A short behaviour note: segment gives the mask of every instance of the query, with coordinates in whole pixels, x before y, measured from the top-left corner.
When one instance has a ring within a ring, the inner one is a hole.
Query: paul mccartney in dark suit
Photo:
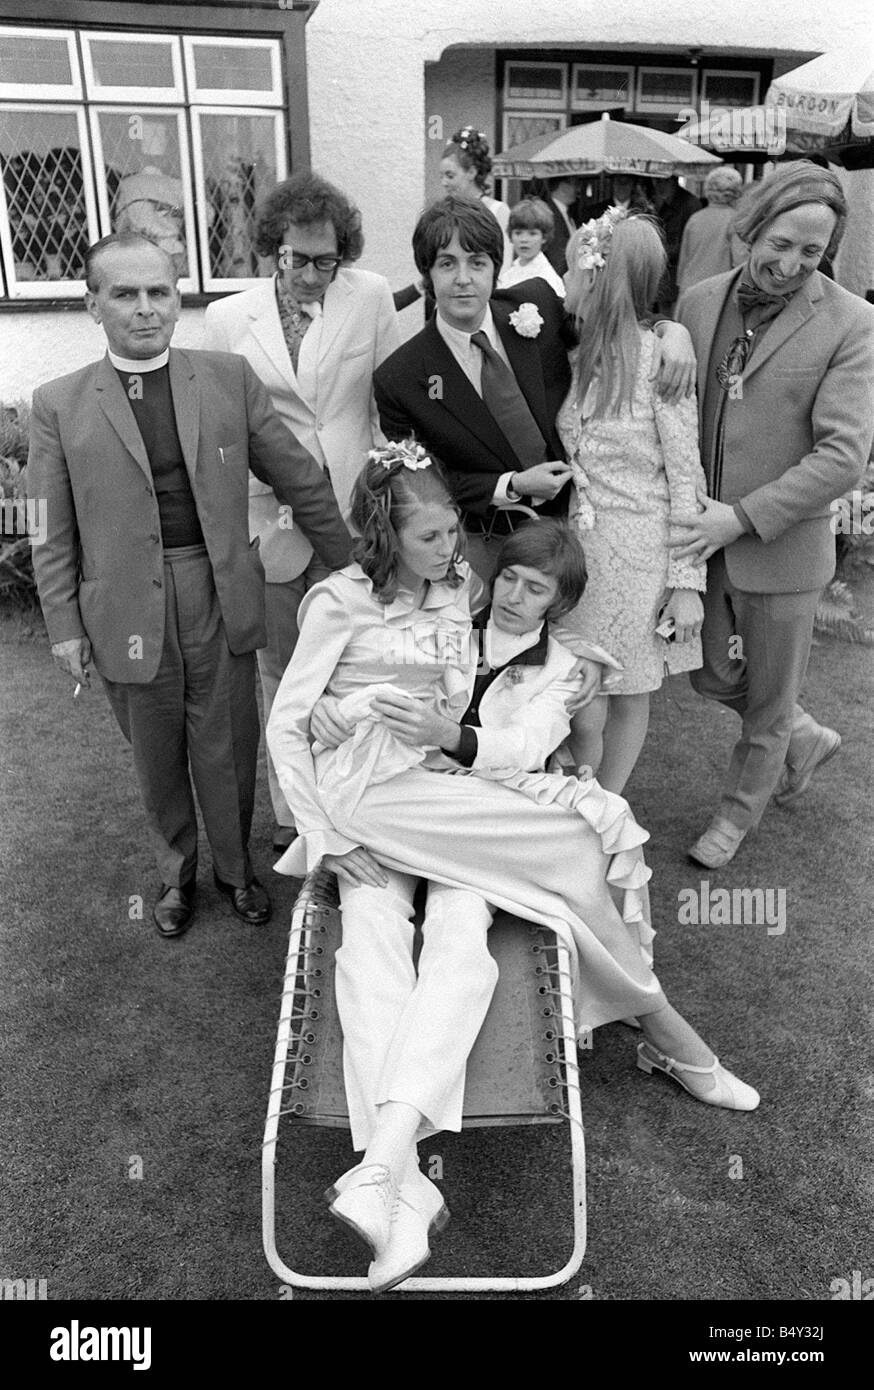
[[[504,535],[508,525],[495,509],[508,501],[521,501],[553,513],[566,510],[569,471],[555,426],[556,416],[570,386],[568,349],[573,340],[559,299],[544,281],[535,278],[505,290],[493,291],[503,261],[503,237],[494,216],[478,201],[450,195],[426,208],[414,232],[413,249],[417,267],[436,298],[436,311],[423,330],[387,358],[374,374],[374,390],[382,430],[390,440],[413,436],[446,465],[469,537],[471,561],[488,577],[491,571],[489,535]]]
[[[383,432],[390,440],[413,436],[444,463],[463,513],[470,561],[486,580],[492,576],[496,543],[509,527],[500,509],[506,502],[521,502],[550,514],[566,512],[570,474],[555,420],[571,384],[568,351],[576,336],[558,297],[542,279],[532,279],[500,291],[493,289],[502,264],[503,242],[500,226],[480,201],[450,195],[430,205],[421,216],[413,235],[414,259],[425,283],[434,292],[436,311],[423,330],[388,357],[374,373],[374,392]],[[659,376],[660,389],[675,396],[690,387],[695,364],[687,331],[667,322],[655,330],[664,340]]]

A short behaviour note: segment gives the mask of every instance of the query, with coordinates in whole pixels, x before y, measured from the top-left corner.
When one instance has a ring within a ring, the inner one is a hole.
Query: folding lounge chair
[[[468,1062],[463,1127],[568,1123],[571,1153],[571,1206],[566,1227],[574,1245],[565,1263],[552,1273],[515,1277],[413,1276],[398,1287],[401,1292],[452,1292],[520,1291],[553,1288],[570,1280],[582,1264],[586,1241],[585,1158],[568,952],[551,931],[499,912],[489,933],[489,947],[499,966],[499,982],[490,1008]],[[334,954],[341,941],[341,924],[335,875],[318,868],[307,877],[294,906],[262,1154],[263,1244],[270,1266],[287,1286],[321,1290],[367,1290],[364,1276],[335,1276],[298,1273],[277,1250],[275,1168],[293,1126],[317,1125],[348,1128],[342,1065],[342,1038],[333,992]]]

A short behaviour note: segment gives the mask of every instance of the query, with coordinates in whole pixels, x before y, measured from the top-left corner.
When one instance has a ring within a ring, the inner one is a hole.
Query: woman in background
[[[705,180],[703,191],[707,206],[692,214],[683,231],[677,270],[677,281],[680,293],[703,280],[729,270],[748,258],[748,248],[733,231],[736,207],[743,188],[742,176],[732,166],[723,166],[711,171]]]
[[[485,206],[493,213],[501,228],[504,238],[505,252],[502,270],[508,270],[513,260],[513,248],[509,235],[510,208],[507,204],[488,195],[487,191],[492,163],[489,152],[489,146],[484,133],[466,125],[454,135],[444,149],[440,165],[440,178],[444,194],[462,194],[480,198]]]

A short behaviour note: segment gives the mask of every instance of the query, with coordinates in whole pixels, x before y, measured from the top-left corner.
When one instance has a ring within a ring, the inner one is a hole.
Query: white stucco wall
[[[106,341],[102,330],[83,309],[55,312],[16,313],[0,317],[0,401],[8,403],[18,399],[29,399],[37,385],[73,371],[93,361],[105,351]],[[177,347],[201,347],[204,309],[183,309],[172,343]]]
[[[435,190],[440,141],[427,139],[426,117],[441,115],[447,135],[460,123],[475,122],[495,141],[493,64],[495,47],[671,49],[699,47],[708,52],[760,54],[775,59],[777,73],[789,70],[816,53],[857,43],[872,27],[871,0],[844,0],[830,7],[812,7],[803,0],[736,0],[722,7],[709,0],[614,0],[545,0],[536,7],[526,0],[321,0],[306,29],[313,164],[345,187],[362,208],[367,243],[364,264],[387,275],[395,289],[413,278],[408,237],[419,208]],[[857,217],[843,262],[854,261],[855,273],[846,282],[857,291],[874,284],[874,208],[870,176],[857,173],[846,182]],[[404,313],[404,328],[414,332],[422,318],[415,307]]]
[[[499,0],[321,0],[307,27],[308,83],[313,167],[343,187],[362,208],[366,243],[362,265],[387,275],[393,288],[401,288],[416,278],[410,250],[410,231],[426,198],[437,192],[437,166],[443,138],[427,139],[427,117],[441,117],[445,136],[465,121],[478,124],[498,144],[494,125],[494,48],[557,47],[669,50],[698,46],[708,52],[763,54],[776,59],[778,73],[798,65],[808,55],[856,43],[871,30],[871,0],[843,0],[832,6],[811,6],[804,0],[735,0],[728,6],[709,0],[597,0]],[[0,399],[29,394],[33,385],[90,360],[102,345],[98,329],[81,313],[4,315],[0,328]],[[859,293],[874,284],[874,174],[867,171],[844,176],[854,216],[838,269],[843,282]],[[186,311],[175,341],[181,345],[197,345],[203,311]],[[421,305],[402,314],[402,330],[409,335],[422,324]]]

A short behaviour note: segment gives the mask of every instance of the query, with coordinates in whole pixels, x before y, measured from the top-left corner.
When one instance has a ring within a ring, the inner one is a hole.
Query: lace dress
[[[664,999],[651,967],[647,882],[649,875],[640,847],[648,839],[622,798],[603,790],[595,781],[500,769],[489,775],[471,774],[435,749],[423,755],[398,742],[368,711],[369,689],[386,681],[458,718],[466,708],[473,680],[467,586],[430,585],[420,607],[402,590],[392,604],[380,604],[362,570],[353,564],[310,589],[299,611],[300,638],[273,705],[266,735],[282,788],[293,810],[300,835],[276,866],[279,872],[301,877],[327,853],[341,855],[362,844],[389,867],[476,892],[495,905],[553,928],[570,947],[574,964],[578,1026],[582,1029],[660,1007]],[[361,701],[353,736],[335,750],[310,746],[309,722],[312,709],[325,691],[341,700]]]
[[[577,374],[556,422],[574,475],[575,497],[571,510],[586,556],[588,583],[579,605],[553,628],[553,635],[573,651],[576,639],[597,643],[611,652],[624,667],[623,674],[610,677],[610,694],[635,694],[659,689],[665,674],[697,669],[702,663],[700,639],[667,643],[655,631],[668,588],[705,590],[706,568],[671,557],[668,547],[670,513],[697,511],[696,484],[707,490],[699,456],[697,412],[694,399],[670,406],[660,399],[650,379],[655,339],[651,331],[641,329],[641,346],[631,409],[625,405],[617,417],[591,418],[592,390],[579,410]]]

